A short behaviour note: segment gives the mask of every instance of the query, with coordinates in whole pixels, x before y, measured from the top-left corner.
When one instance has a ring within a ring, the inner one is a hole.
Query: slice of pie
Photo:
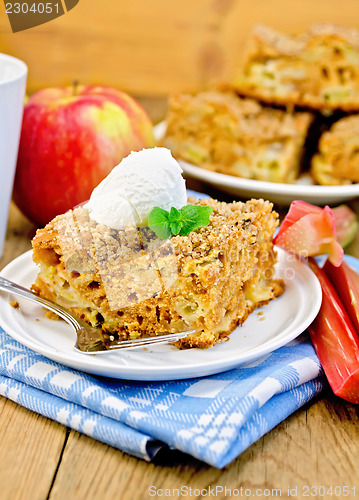
[[[303,148],[312,119],[312,114],[302,112],[292,113],[277,109],[267,108],[250,99],[243,99],[230,92],[212,90],[193,95],[189,94],[174,95],[171,99],[168,114],[166,118],[167,130],[162,142],[170,149],[175,157],[200,167],[226,174],[251,179],[275,182],[292,183],[298,176],[303,152]]]
[[[275,298],[283,292],[283,282],[274,278],[275,252],[272,239],[278,220],[271,203],[261,200],[227,203],[209,199],[190,198],[189,203],[213,207],[209,225],[183,236],[179,235],[161,241],[149,227],[115,230],[91,220],[85,207],[77,208],[57,217],[44,228],[39,230],[33,240],[33,259],[39,266],[39,274],[32,288],[35,292],[64,306],[93,326],[101,327],[105,336],[112,340],[131,339],[193,329],[195,333],[178,343],[180,347],[209,347],[224,339],[257,307]]]
[[[307,32],[297,35],[287,35],[264,26],[257,26],[248,41],[246,53],[238,75],[235,80],[234,86],[241,95],[257,98],[265,102],[273,104],[305,106],[322,111],[340,109],[346,111],[359,111],[359,32],[353,29],[347,29],[336,27],[332,25],[314,25]]]
[[[312,158],[311,169],[311,174],[318,183],[324,185],[345,185],[359,182],[359,115],[352,115],[337,121],[328,131],[324,132],[319,141],[319,152]]]

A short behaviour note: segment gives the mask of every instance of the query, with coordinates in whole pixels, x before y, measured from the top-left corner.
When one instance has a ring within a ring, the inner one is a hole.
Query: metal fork
[[[0,276],[0,289],[39,304],[55,313],[62,318],[73,327],[77,336],[77,340],[74,346],[76,351],[86,354],[101,354],[110,352],[119,349],[128,349],[151,346],[161,344],[173,343],[188,336],[189,334],[194,333],[194,330],[176,333],[164,334],[153,337],[122,341],[112,340],[110,336],[105,338],[102,330],[91,326],[68,310],[55,302],[40,297],[30,290]]]

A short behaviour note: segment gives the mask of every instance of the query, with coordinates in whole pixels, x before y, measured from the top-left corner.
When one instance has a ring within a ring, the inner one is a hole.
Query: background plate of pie
[[[71,327],[61,320],[56,321],[46,318],[43,308],[25,300],[17,300],[21,306],[16,309],[10,305],[11,297],[5,293],[0,293],[0,324],[7,333],[22,344],[50,359],[75,369],[97,375],[120,379],[153,381],[183,379],[211,375],[232,369],[257,360],[293,340],[306,329],[318,313],[321,303],[321,289],[316,277],[305,263],[278,248],[278,261],[276,265],[276,276],[284,279],[286,288],[283,294],[268,304],[254,311],[242,325],[234,330],[226,341],[207,349],[190,349],[180,350],[173,346],[167,345],[131,350],[120,350],[103,355],[91,355],[79,353],[73,350],[75,335]],[[34,282],[38,271],[32,260],[32,252],[29,251],[8,264],[1,272],[2,276],[22,285],[28,287]]]
[[[238,197],[247,198],[260,198],[267,199],[275,203],[286,206],[295,200],[301,200],[319,205],[336,204],[355,198],[359,196],[359,183],[344,185],[315,185],[312,180],[309,174],[302,174],[294,183],[272,182],[239,177],[206,169],[177,158],[183,170],[186,177],[190,177],[204,182],[211,185],[215,188]],[[164,121],[159,123],[154,127],[154,131],[156,139],[161,141],[166,131],[166,122]]]

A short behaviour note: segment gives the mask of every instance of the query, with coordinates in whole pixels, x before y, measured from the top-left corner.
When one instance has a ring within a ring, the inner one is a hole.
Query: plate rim
[[[207,180],[205,175],[213,176],[213,180],[221,180],[222,185],[227,185],[227,187],[232,187],[240,189],[247,189],[253,191],[257,190],[263,192],[287,195],[302,195],[304,190],[306,190],[305,196],[323,196],[330,195],[334,196],[341,195],[350,195],[359,196],[359,183],[348,185],[327,186],[304,184],[290,184],[248,179],[217,172],[199,167],[183,160],[178,160],[185,173],[194,173],[199,176],[203,174],[202,180]]]
[[[270,339],[259,345],[246,351],[239,361],[234,359],[234,355],[229,358],[220,359],[215,362],[211,359],[209,364],[202,364],[198,366],[194,363],[184,365],[182,373],[171,374],[172,365],[156,366],[153,374],[147,365],[142,368],[137,365],[131,366],[119,363],[116,367],[116,373],[112,370],[99,370],[103,362],[99,366],[90,361],[101,357],[83,355],[74,351],[70,357],[66,350],[61,351],[43,344],[38,343],[36,339],[31,338],[27,339],[12,326],[8,324],[4,317],[0,314],[0,326],[15,340],[21,344],[47,358],[76,370],[96,375],[117,379],[145,381],[156,381],[175,380],[202,377],[224,372],[254,361],[270,353],[292,341],[302,333],[314,319],[320,308],[322,295],[319,281],[310,269],[304,262],[296,260],[302,270],[301,276],[307,274],[311,278],[310,291],[314,293],[317,300],[313,301],[310,313],[305,315],[294,329],[294,333],[290,332],[290,325],[283,330],[288,330],[283,340],[283,331],[277,334],[274,339]],[[19,264],[26,264],[31,267],[25,272],[32,272],[31,266],[35,272],[36,266],[32,259],[32,249],[17,257],[5,266],[0,272],[5,277],[11,276],[13,270],[19,269]],[[11,307],[4,297],[9,295],[0,293],[0,313],[3,307]],[[283,249],[277,248],[278,253],[287,254]],[[126,352],[118,351],[114,355]],[[196,369],[194,374],[189,373]],[[101,355],[102,360],[107,359]]]

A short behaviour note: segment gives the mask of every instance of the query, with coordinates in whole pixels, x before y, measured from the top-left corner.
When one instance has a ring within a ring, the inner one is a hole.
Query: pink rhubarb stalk
[[[291,205],[287,215],[283,221],[277,234],[274,240],[274,244],[303,257],[315,256],[324,254],[328,254],[330,262],[335,266],[339,266],[342,261],[344,252],[343,249],[336,239],[335,217],[329,206],[321,208],[302,201],[296,200]]]

